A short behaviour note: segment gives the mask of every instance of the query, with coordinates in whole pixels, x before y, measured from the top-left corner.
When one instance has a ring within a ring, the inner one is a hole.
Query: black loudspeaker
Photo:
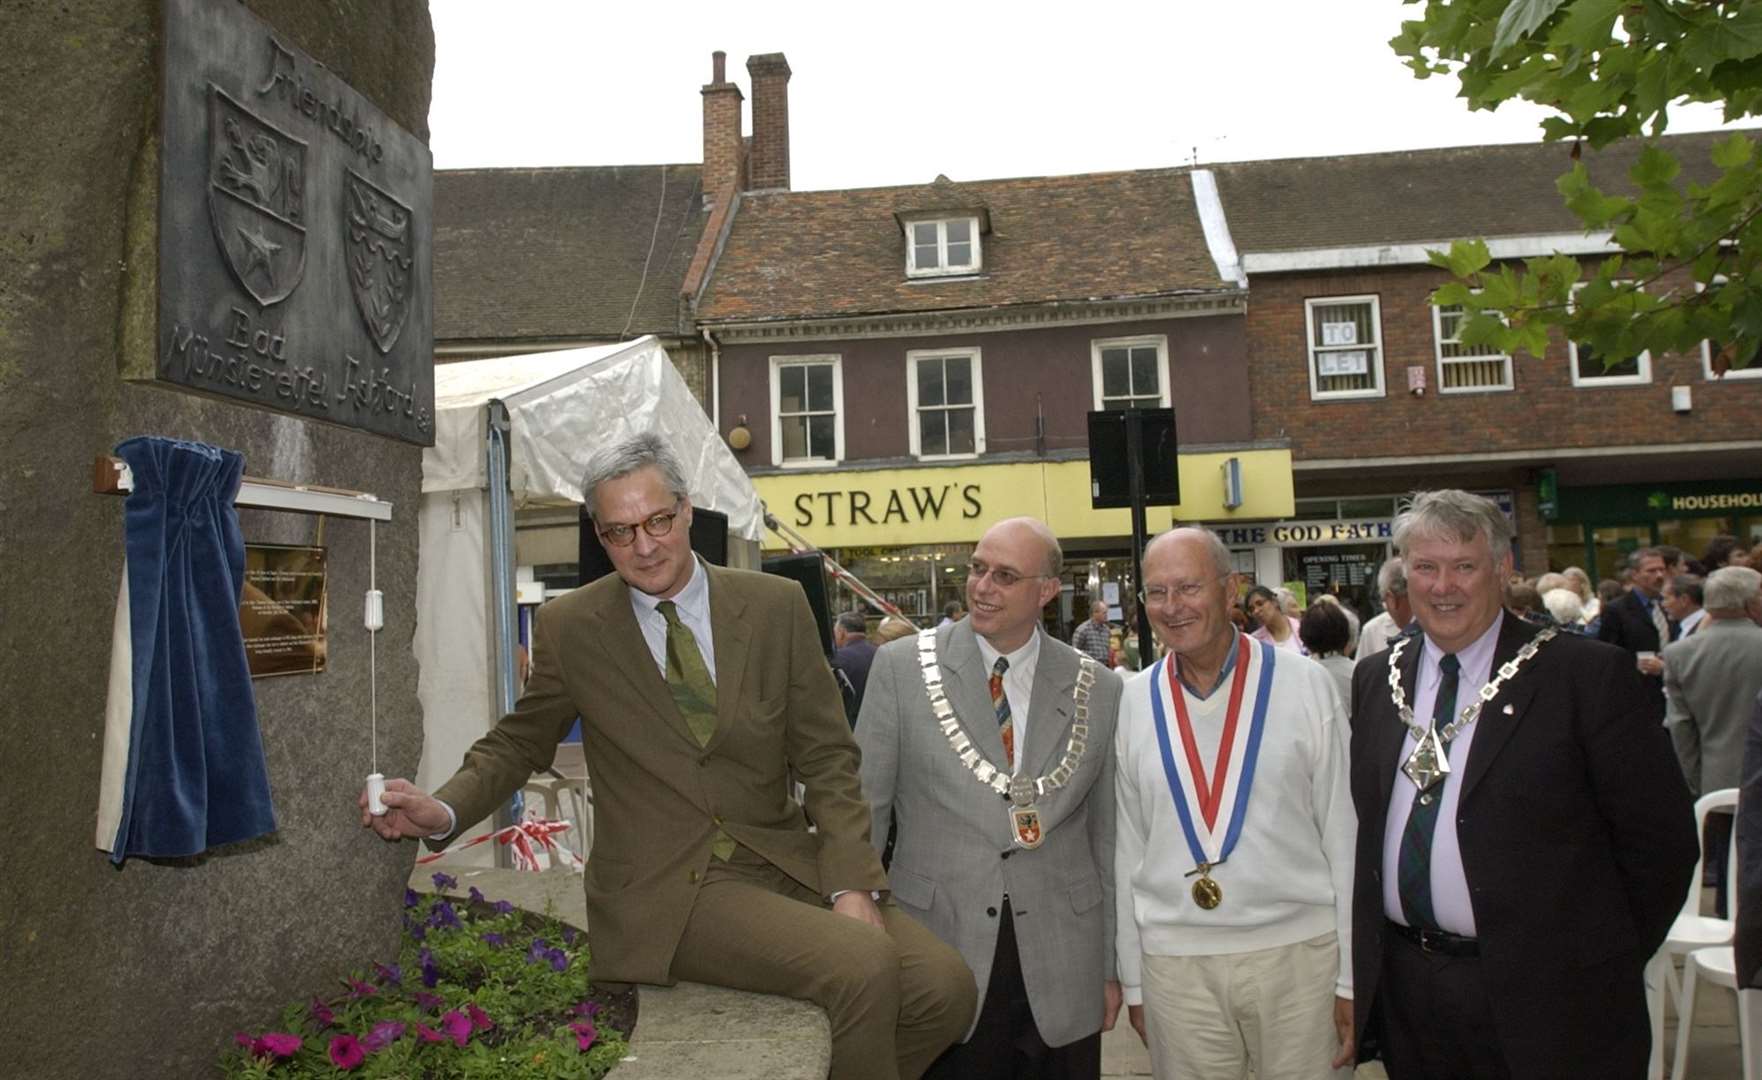
[[[806,595],[818,627],[820,644],[829,659],[832,652],[832,632],[833,614],[830,607],[830,593],[823,561],[818,554],[793,554],[763,559],[762,566],[763,572],[792,579],[801,586]]]
[[[728,545],[727,516],[720,512],[694,506],[690,535],[692,550],[712,565],[726,566]],[[584,506],[580,512],[578,552],[579,574],[578,584],[583,586],[613,571],[614,567],[595,529],[591,519]]]
[[[1090,459],[1092,508],[1129,508],[1131,504],[1129,463],[1128,418],[1135,413],[1140,425],[1140,461],[1143,469],[1144,505],[1179,505],[1180,496],[1175,419],[1172,408],[1098,411],[1088,413],[1088,443]]]

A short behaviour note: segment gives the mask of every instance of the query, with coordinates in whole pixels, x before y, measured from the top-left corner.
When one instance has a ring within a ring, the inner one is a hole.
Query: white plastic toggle
[[[370,813],[374,816],[383,816],[388,811],[382,799],[385,789],[385,780],[382,774],[374,773],[366,778],[367,790]]]
[[[384,623],[383,610],[383,591],[375,589],[367,591],[365,597],[364,620],[365,628],[371,631],[377,631],[383,628]]]

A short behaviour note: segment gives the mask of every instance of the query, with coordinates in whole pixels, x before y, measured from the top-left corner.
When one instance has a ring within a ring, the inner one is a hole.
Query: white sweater
[[[1116,883],[1118,968],[1127,1004],[1141,1004],[1141,954],[1172,956],[1230,954],[1290,945],[1335,931],[1341,948],[1336,994],[1351,998],[1351,906],[1356,820],[1349,789],[1347,719],[1332,675],[1310,659],[1279,649],[1274,666],[1256,773],[1239,839],[1227,861],[1209,873],[1224,891],[1221,906],[1207,912],[1191,899],[1193,859],[1166,777],[1149,695],[1159,675],[1171,752],[1183,756],[1177,718],[1167,694],[1167,668],[1150,668],[1127,682],[1122,696],[1116,737],[1117,763]],[[1180,684],[1205,770],[1213,770],[1230,694],[1229,678],[1208,699],[1200,700]],[[1250,725],[1263,656],[1256,642],[1238,724]]]

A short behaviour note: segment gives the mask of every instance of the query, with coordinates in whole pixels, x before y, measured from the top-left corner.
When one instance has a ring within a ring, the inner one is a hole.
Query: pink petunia
[[[466,1011],[470,1018],[473,1028],[481,1030],[486,1030],[495,1027],[493,1020],[475,1002],[466,1004]]]
[[[445,999],[439,995],[420,990],[414,996],[417,1005],[425,1011],[431,1012],[436,1011],[445,1003]]]
[[[299,1036],[287,1033],[267,1033],[254,1040],[252,1047],[253,1055],[261,1057],[270,1056],[280,1059],[289,1058],[300,1049],[303,1041]]]
[[[374,995],[378,992],[376,988],[360,980],[350,977],[346,981],[350,988],[350,998],[361,998]]]
[[[236,1045],[248,1048],[252,1046],[254,1042],[253,1037],[243,1031],[235,1033],[234,1040]]]
[[[443,1043],[447,1041],[445,1036],[435,1029],[418,1021],[414,1026],[420,1042],[427,1043]]]
[[[584,1052],[590,1049],[597,1039],[597,1030],[591,1022],[581,1021],[569,1024],[569,1029],[576,1034],[578,1042],[578,1049]]]
[[[320,1029],[334,1025],[334,1014],[330,1007],[315,995],[311,1000],[309,1006],[309,1014],[312,1020]]]
[[[334,1066],[345,1071],[357,1068],[365,1061],[366,1054],[359,1040],[353,1035],[345,1034],[334,1037],[330,1042],[328,1048],[328,1056]]]
[[[466,1044],[472,1032],[473,1028],[471,1019],[464,1014],[456,1010],[451,1010],[444,1014],[441,1020],[441,1025],[457,1046],[462,1047]]]

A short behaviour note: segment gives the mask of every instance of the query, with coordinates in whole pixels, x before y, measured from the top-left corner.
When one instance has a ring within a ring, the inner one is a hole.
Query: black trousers
[[[1385,933],[1383,962],[1377,1003],[1383,1022],[1382,1057],[1390,1080],[1504,1080],[1511,1075],[1497,1043],[1479,957],[1454,957],[1422,951],[1419,946],[1393,934]]]
[[[1100,1031],[1060,1047],[1048,1047],[1042,1040],[1033,1019],[1023,979],[1010,905],[1006,902],[999,905],[1001,922],[996,950],[984,1000],[973,1035],[968,1041],[953,1045],[935,1061],[925,1075],[925,1080],[1098,1080],[1102,1056]]]

